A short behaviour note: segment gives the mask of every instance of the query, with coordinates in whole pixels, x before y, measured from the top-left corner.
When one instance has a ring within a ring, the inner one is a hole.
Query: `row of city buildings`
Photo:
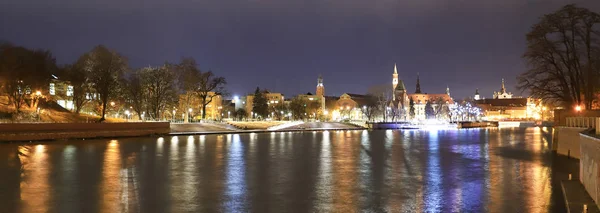
[[[480,95],[477,88],[473,97],[469,100],[456,101],[451,97],[449,87],[442,93],[426,93],[421,90],[420,80],[417,76],[415,89],[414,93],[409,93],[402,79],[401,80],[395,64],[392,75],[391,96],[384,113],[388,113],[388,110],[396,110],[402,112],[393,119],[396,120],[424,120],[428,117],[426,107],[428,103],[436,110],[442,109],[436,105],[443,104],[450,110],[455,109],[461,102],[468,101],[480,108],[482,112],[481,119],[494,120],[514,120],[543,119],[545,109],[542,105],[540,100],[523,97],[517,97],[506,90],[503,79],[500,90],[493,93],[492,98],[485,98]],[[318,76],[315,93],[300,94],[292,98],[300,99],[314,107],[314,111],[306,112],[305,118],[324,120],[365,120],[366,116],[361,108],[365,107],[368,95],[345,93],[339,96],[326,96],[323,78]],[[229,100],[217,94],[206,108],[206,118],[212,120],[232,118],[232,114],[239,109],[244,109],[247,113],[247,119],[256,117],[253,111],[254,93],[239,97],[235,96]],[[56,78],[50,83],[49,96],[65,109],[74,110],[73,102],[71,98],[73,94],[73,87],[67,83],[61,82]],[[185,119],[188,115],[192,118],[200,116],[202,112],[198,100],[192,101],[191,107],[179,106],[167,111],[168,117]],[[265,90],[263,92],[268,105],[273,108],[279,105],[289,105],[292,99],[286,97],[281,93]],[[289,111],[273,111],[269,117],[273,119],[290,119]],[[414,109],[414,116],[409,116],[411,101]],[[389,116],[381,116],[376,120],[388,120]],[[89,94],[87,98],[92,99],[96,98],[94,94]]]

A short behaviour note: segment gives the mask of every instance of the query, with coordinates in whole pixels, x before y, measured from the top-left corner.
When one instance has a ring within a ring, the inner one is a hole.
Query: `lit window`
[[[314,99],[312,97],[308,99],[311,101]]]
[[[67,86],[67,88],[66,95],[69,96],[73,96],[73,86]]]
[[[50,83],[49,88],[49,94],[51,95],[55,95],[55,85],[54,83]]]

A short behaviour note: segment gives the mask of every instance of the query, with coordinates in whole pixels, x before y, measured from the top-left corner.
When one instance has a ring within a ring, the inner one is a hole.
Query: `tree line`
[[[598,97],[600,78],[600,14],[571,4],[563,7],[559,10],[541,17],[539,22],[532,26],[530,32],[526,34],[527,49],[523,56],[528,65],[528,69],[518,76],[518,88],[524,91],[528,91],[533,97],[542,99],[545,103],[560,107],[570,108],[574,106],[583,106],[587,109],[598,108],[599,106],[593,106]]]
[[[252,107],[252,111],[250,115],[252,118],[264,120],[265,119],[270,118],[274,120],[283,120],[287,118],[289,120],[303,120],[312,118],[315,119],[323,119],[323,111],[321,111],[320,103],[316,101],[305,100],[299,96],[292,98],[287,105],[284,101],[269,104],[266,95],[268,92],[257,87],[253,95]],[[246,114],[249,113],[242,109],[238,109],[235,114]]]
[[[99,122],[104,121],[106,114],[112,103],[122,103],[129,106],[141,120],[143,116],[151,120],[160,120],[168,109],[175,108],[180,104],[184,105],[186,109],[190,106],[192,99],[198,99],[202,110],[202,118],[206,118],[206,106],[211,103],[216,95],[225,95],[226,80],[210,71],[201,71],[193,58],[184,58],[178,63],[166,62],[160,66],[135,69],[129,67],[127,59],[117,52],[102,45],[98,45],[88,52],[83,54],[74,63],[58,66],[54,57],[49,50],[34,50],[3,42],[0,46],[0,85],[2,93],[9,97],[9,102],[19,113],[23,106],[34,107],[40,92],[47,95],[49,91],[49,84],[53,78],[69,84],[73,89],[71,96],[75,113],[79,114],[85,106],[91,107],[100,117]]]

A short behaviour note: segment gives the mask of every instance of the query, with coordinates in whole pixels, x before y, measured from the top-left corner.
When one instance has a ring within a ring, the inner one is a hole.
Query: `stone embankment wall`
[[[5,124],[0,124],[0,142],[25,141],[49,140],[79,138],[115,137],[145,136],[149,135],[166,134],[170,133],[170,127],[168,122],[129,122],[125,123],[27,123]]]
[[[599,201],[598,199],[600,196],[600,176],[599,172],[600,158],[600,139],[581,133],[580,136],[581,153],[580,164],[580,180],[583,185],[588,193],[593,199],[598,206]]]
[[[557,154],[568,156],[579,159],[580,157],[580,133],[587,128],[567,127],[557,127],[555,131],[556,131],[555,136],[556,140],[553,141],[557,144],[556,150]]]

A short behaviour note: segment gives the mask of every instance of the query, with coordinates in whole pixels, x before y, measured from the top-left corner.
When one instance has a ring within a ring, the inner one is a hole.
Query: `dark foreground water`
[[[115,140],[85,140],[23,144],[0,144],[0,212],[366,212],[565,212],[564,205],[557,180],[566,176],[566,172],[576,167],[569,163],[557,168],[560,163],[550,152],[550,130],[538,128],[522,129],[500,129],[393,131],[341,131],[218,135],[153,138],[131,138]]]

